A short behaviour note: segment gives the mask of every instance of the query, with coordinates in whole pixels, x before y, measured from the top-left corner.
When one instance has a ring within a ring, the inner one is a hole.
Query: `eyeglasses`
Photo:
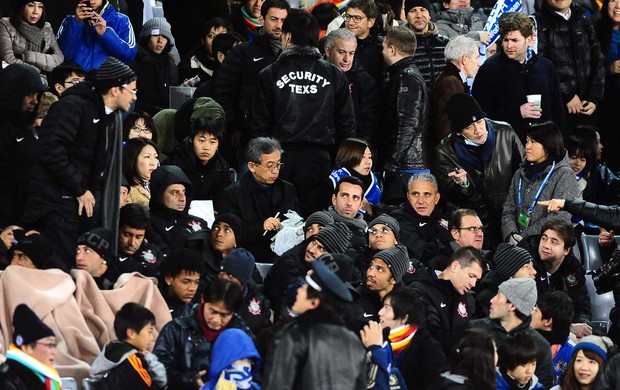
[[[56,342],[48,342],[50,343],[38,342],[37,340],[36,344],[45,346],[46,347],[50,349],[57,349],[58,345]]]
[[[124,84],[119,87],[123,90],[127,90],[131,92],[134,96],[136,96],[138,91],[137,89],[129,89],[127,84]]]
[[[482,226],[469,226],[471,227],[466,227],[458,228],[458,230],[467,230],[473,233],[484,232],[484,227]]]
[[[131,130],[136,131],[134,132],[140,133],[151,134],[152,132],[152,130],[150,128],[142,127],[136,125],[136,126],[131,127]]]
[[[260,166],[267,169],[271,172],[279,171],[285,164],[283,163],[268,163],[267,165],[263,165],[259,163],[254,162],[254,165]]]
[[[70,80],[66,80],[62,83],[66,84],[69,84],[76,85],[84,81],[84,79],[76,78]]]
[[[354,23],[360,23],[363,19],[368,18],[365,16],[364,16],[344,14],[344,20],[346,21],[353,20]]]
[[[377,229],[373,228],[368,229],[368,233],[371,235],[375,235],[379,233],[383,234],[387,234],[393,231],[388,227],[382,227],[381,229]]]

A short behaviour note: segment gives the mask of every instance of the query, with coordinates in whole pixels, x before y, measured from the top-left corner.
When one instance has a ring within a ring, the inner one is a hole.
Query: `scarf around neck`
[[[61,380],[57,370],[43,363],[31,356],[18,349],[15,345],[11,344],[6,355],[7,360],[12,360],[26,367],[35,373],[36,375],[45,385],[46,390],[61,390]]]
[[[247,31],[251,33],[253,33],[257,28],[262,26],[258,19],[255,18],[248,14],[244,6],[243,7],[242,5],[241,10],[243,21]]]
[[[553,163],[553,160],[550,158],[548,158],[542,162],[538,163],[531,163],[526,160],[524,161],[523,170],[524,174],[530,181],[534,181],[545,169],[545,168]]]
[[[26,49],[27,51],[44,52],[44,39],[42,29],[36,26],[37,25],[32,25],[22,20],[17,27],[18,32],[27,40]]]
[[[418,325],[411,325],[407,324],[396,328],[391,330],[389,336],[390,344],[392,348],[394,355],[399,355],[405,351],[409,346],[414,335],[418,328]]]
[[[489,122],[485,121],[488,133],[485,143],[478,146],[470,146],[466,144],[464,137],[456,135],[452,137],[456,154],[463,164],[469,168],[473,168],[478,171],[483,171],[486,164],[490,161],[495,149],[496,141],[496,136],[495,131]],[[469,148],[475,148],[478,153],[472,153]]]

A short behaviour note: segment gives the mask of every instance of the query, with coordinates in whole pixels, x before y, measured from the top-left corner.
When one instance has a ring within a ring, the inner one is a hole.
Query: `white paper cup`
[[[542,95],[540,94],[534,94],[532,95],[528,95],[526,96],[528,104],[529,103],[533,103],[537,104],[538,108],[541,108],[541,103]]]

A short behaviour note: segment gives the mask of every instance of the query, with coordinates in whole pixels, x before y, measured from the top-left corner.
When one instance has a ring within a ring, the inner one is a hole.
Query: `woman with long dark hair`
[[[19,0],[11,17],[0,18],[0,56],[2,61],[11,64],[19,63],[31,65],[40,73],[42,78],[46,80],[45,74],[63,62],[64,56],[57,42],[50,24],[45,21],[45,1],[29,1]]]
[[[603,366],[607,358],[608,350],[613,347],[612,341],[608,337],[595,336],[591,335],[583,338],[578,342],[573,350],[572,357],[567,369],[564,374],[560,384],[550,390],[590,390],[594,388],[594,384],[598,377],[603,371]],[[599,388],[609,388],[605,386]]]
[[[122,163],[122,170],[123,174],[130,184],[129,196],[132,203],[136,203],[144,205],[148,207],[150,199],[150,181],[152,172],[159,167],[158,156],[158,148],[154,142],[145,138],[139,137],[128,140],[123,150]]]

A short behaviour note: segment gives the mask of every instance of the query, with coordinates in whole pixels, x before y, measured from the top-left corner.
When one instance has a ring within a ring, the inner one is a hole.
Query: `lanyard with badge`
[[[518,200],[517,198],[519,213],[518,220],[517,220],[519,227],[521,233],[529,226],[531,220],[530,216],[533,211],[540,196],[542,191],[547,184],[551,175],[555,168],[555,161],[554,161],[549,172],[546,175],[544,179],[536,193],[528,210],[526,214],[521,211],[522,203],[522,177],[519,178],[518,191]]]

